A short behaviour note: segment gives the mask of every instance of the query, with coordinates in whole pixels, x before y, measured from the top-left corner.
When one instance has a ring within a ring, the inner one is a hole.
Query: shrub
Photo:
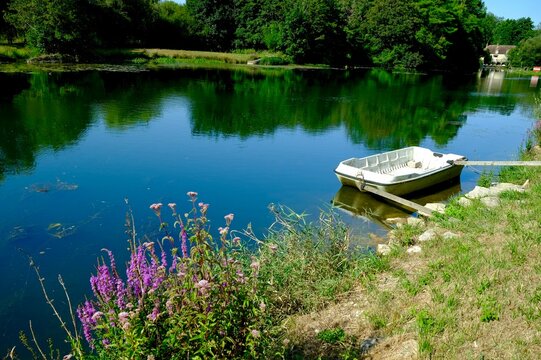
[[[287,65],[291,63],[292,62],[288,59],[284,57],[274,56],[269,56],[265,57],[262,57],[259,62],[259,65]]]
[[[250,358],[261,357],[268,345],[266,302],[258,296],[257,282],[259,262],[247,263],[238,238],[229,239],[229,227],[234,214],[225,215],[226,227],[219,228],[220,235],[217,241],[209,234],[206,215],[209,204],[197,203],[195,192],[189,192],[193,208],[184,218],[177,213],[175,204],[169,204],[175,220],[174,227],[178,229],[180,246],[167,231],[167,225],[162,219],[161,212],[162,204],[152,204],[151,208],[160,220],[160,229],[166,233],[161,243],[146,242],[137,246],[135,239],[131,239],[131,256],[127,266],[125,279],[120,275],[113,254],[107,250],[108,260],[99,262],[96,274],[89,279],[94,296],[76,309],[83,326],[84,335],[90,346],[100,358],[145,358],[150,355],[158,359],[207,358]],[[165,246],[171,247],[169,256]]]

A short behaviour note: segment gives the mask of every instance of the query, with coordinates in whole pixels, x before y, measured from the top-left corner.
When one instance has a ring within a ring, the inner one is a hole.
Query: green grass
[[[473,200],[472,206],[461,206],[456,198],[451,200],[443,215],[438,215],[429,221],[429,226],[439,228],[441,233],[451,231],[459,236],[451,239],[440,238],[419,244],[423,252],[414,255],[406,254],[405,249],[415,243],[424,229],[406,226],[394,230],[395,250],[387,256],[389,263],[388,269],[374,275],[370,283],[364,284],[365,320],[370,332],[387,339],[386,345],[376,346],[373,350],[375,358],[384,358],[393,354],[393,343],[415,338],[420,358],[507,358],[536,359],[541,351],[541,343],[537,335],[541,328],[541,245],[541,169],[533,167],[511,167],[503,169],[497,177],[487,172],[481,177],[480,185],[489,186],[493,181],[510,182],[522,185],[529,179],[530,187],[525,193],[509,191],[500,194],[500,207],[487,208],[478,200]],[[521,159],[534,160],[541,156],[532,152],[521,153]],[[533,149],[540,139],[532,138]]]
[[[30,58],[36,55],[37,53],[28,48],[17,46],[4,45],[0,45],[0,61],[16,61],[25,60]]]

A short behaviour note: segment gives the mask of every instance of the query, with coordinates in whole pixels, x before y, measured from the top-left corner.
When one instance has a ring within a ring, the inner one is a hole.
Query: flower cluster
[[[226,226],[219,229],[219,243],[215,243],[209,232],[207,212],[210,205],[197,201],[197,192],[188,192],[193,208],[183,216],[179,215],[176,203],[168,203],[174,219],[174,229],[178,229],[178,241],[169,234],[168,226],[162,219],[162,203],[151,204],[150,208],[159,219],[160,229],[166,233],[161,241],[149,241],[139,244],[132,240],[130,244],[131,254],[125,270],[125,277],[120,275],[112,252],[106,249],[108,264],[104,259],[98,262],[96,273],[89,280],[94,297],[78,307],[77,313],[83,327],[83,333],[90,346],[99,354],[105,354],[109,357],[142,358],[151,355],[159,359],[192,354],[196,348],[203,356],[236,357],[256,357],[264,346],[264,325],[266,321],[265,302],[257,293],[257,278],[261,264],[255,259],[249,260],[238,236],[231,239],[230,225],[235,217],[231,213],[224,217]]]

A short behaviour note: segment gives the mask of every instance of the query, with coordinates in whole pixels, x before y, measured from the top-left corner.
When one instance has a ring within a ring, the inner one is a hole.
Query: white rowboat
[[[464,165],[458,165],[453,162],[467,159],[462,155],[438,153],[426,148],[414,146],[373,155],[362,158],[351,158],[340,162],[335,172],[342,185],[355,187],[362,191],[367,187],[372,187],[396,195],[409,194],[455,178],[460,175]]]

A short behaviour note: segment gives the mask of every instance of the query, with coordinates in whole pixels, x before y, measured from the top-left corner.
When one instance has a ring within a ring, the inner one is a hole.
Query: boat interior
[[[364,158],[356,158],[350,159],[344,162],[345,164],[356,168],[360,170],[368,171],[379,174],[387,174],[397,176],[414,173],[421,173],[438,168],[445,164],[441,155],[421,148],[414,147],[410,147],[390,152],[374,155]]]

